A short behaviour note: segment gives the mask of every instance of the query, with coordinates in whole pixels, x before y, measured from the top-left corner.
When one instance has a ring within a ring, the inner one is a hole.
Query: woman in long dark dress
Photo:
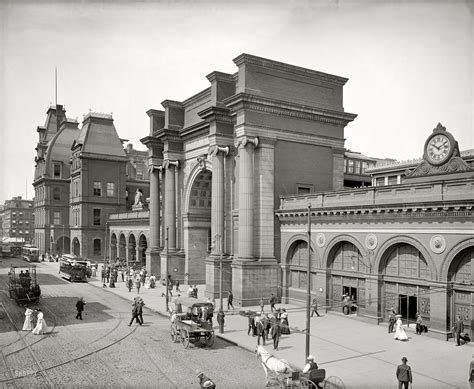
[[[280,315],[281,323],[281,334],[284,335],[289,335],[290,333],[290,331],[288,319],[288,315],[286,311],[283,307],[282,312]]]

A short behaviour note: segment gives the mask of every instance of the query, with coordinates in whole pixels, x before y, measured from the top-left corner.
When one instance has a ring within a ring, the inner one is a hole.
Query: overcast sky
[[[139,141],[149,130],[147,109],[162,109],[161,102],[166,99],[181,101],[210,86],[205,76],[214,70],[230,73],[238,71],[232,60],[243,52],[349,78],[344,88],[344,109],[359,116],[345,128],[346,147],[370,156],[395,158],[401,160],[421,157],[424,141],[439,121],[457,138],[461,150],[474,148],[473,90],[474,44],[473,1],[424,1],[416,3],[408,1],[256,1],[101,1],[25,2],[0,0],[0,202],[18,195],[32,199],[35,149],[38,139],[37,126],[45,123],[47,106],[55,102],[55,67],[58,67],[58,103],[65,105],[67,117],[81,119],[90,111],[112,113],[119,136],[130,140],[137,149],[146,149]]]

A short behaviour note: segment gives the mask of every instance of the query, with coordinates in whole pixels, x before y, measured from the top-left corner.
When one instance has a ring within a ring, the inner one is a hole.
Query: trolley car
[[[15,266],[11,265],[9,273],[9,296],[19,304],[34,303],[38,303],[41,293],[41,288],[37,282],[36,271],[36,265],[24,266]]]
[[[36,247],[32,245],[24,245],[22,248],[22,253],[23,259],[29,262],[39,262],[39,249]]]
[[[197,345],[207,346],[211,347],[214,343],[215,339],[215,335],[212,327],[212,323],[209,319],[209,313],[212,313],[214,308],[212,303],[206,302],[193,298],[183,298],[181,301],[183,306],[188,308],[186,313],[178,313],[174,312],[171,317],[171,322],[172,320],[170,331],[171,339],[174,343],[180,341],[185,348],[189,347],[191,340]]]
[[[63,277],[67,279],[71,282],[87,282],[87,272],[88,270],[86,261],[79,257],[74,256],[76,255],[64,254],[59,261],[59,274]]]

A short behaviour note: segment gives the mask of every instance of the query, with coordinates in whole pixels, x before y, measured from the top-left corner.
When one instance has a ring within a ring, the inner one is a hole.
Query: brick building
[[[15,238],[19,240],[22,240],[27,243],[32,242],[34,235],[34,222],[35,218],[33,206],[33,201],[24,199],[20,195],[9,200],[6,200],[1,211],[2,238]]]

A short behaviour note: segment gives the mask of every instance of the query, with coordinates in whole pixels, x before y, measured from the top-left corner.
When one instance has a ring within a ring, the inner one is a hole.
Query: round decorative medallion
[[[443,236],[439,235],[434,235],[430,240],[430,247],[433,252],[437,254],[443,253],[446,247],[446,242]]]
[[[324,247],[325,243],[326,243],[326,239],[324,234],[322,233],[318,233],[316,238],[316,242],[318,247]]]
[[[377,246],[378,242],[376,235],[375,235],[371,233],[366,236],[365,243],[366,247],[370,250],[374,250]]]

